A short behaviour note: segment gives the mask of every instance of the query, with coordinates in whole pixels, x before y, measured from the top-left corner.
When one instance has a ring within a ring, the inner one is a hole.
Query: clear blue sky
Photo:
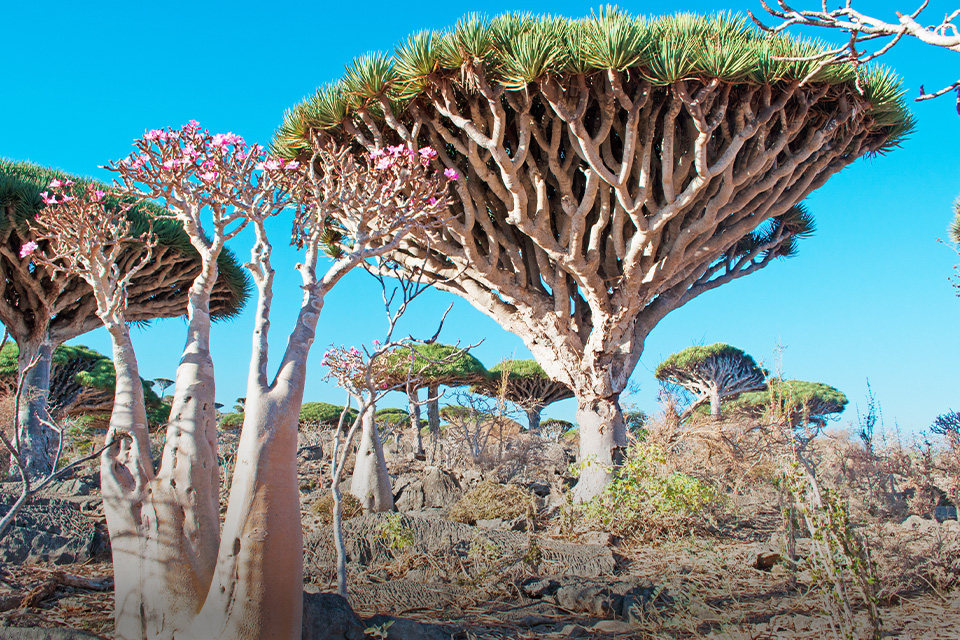
[[[448,27],[466,12],[524,10],[580,17],[600,5],[583,2],[300,2],[53,2],[9,2],[4,8],[5,68],[0,103],[0,155],[110,180],[110,175],[97,167],[129,153],[131,142],[149,128],[180,125],[194,118],[213,131],[234,131],[253,141],[269,142],[285,111],[323,83],[338,78],[352,58],[370,50],[387,50],[415,29]],[[828,382],[845,392],[852,401],[840,424],[856,419],[855,404],[864,409],[867,377],[880,401],[888,428],[896,421],[905,432],[924,428],[949,407],[960,409],[957,326],[960,304],[947,280],[958,257],[935,239],[944,235],[960,185],[956,148],[960,124],[952,97],[913,105],[919,129],[903,147],[886,157],[857,161],[807,200],[817,220],[818,234],[803,242],[798,256],[718,289],[671,313],[650,336],[633,380],[641,389],[623,400],[655,411],[657,384],[651,372],[664,357],[687,346],[722,341],[736,345],[771,366],[776,345],[783,345],[783,369],[787,377]],[[351,275],[327,300],[311,364],[306,400],[343,401],[342,393],[322,382],[321,353],[328,344],[364,344],[383,335],[382,303],[369,275]],[[457,298],[436,292],[417,304],[403,330],[429,332],[448,302],[456,302],[441,340],[468,343],[486,339],[475,353],[489,367],[504,357],[530,357],[521,341]],[[215,328],[213,346],[218,375],[218,399],[229,406],[244,393],[252,314]],[[907,41],[884,59],[902,75],[912,96],[923,82],[928,90],[956,81],[960,56]],[[134,334],[143,377],[173,377],[184,338],[182,320],[165,320]],[[280,253],[273,333],[274,357],[282,349],[299,304],[298,279],[292,268],[296,255],[284,248]],[[619,6],[633,13],[656,15],[675,11],[762,10],[757,1],[743,2],[624,3]],[[859,9],[894,20],[894,11],[915,8],[890,2],[860,2]],[[107,334],[99,330],[77,340],[109,354]],[[547,413],[571,420],[576,406],[565,400]],[[925,13],[933,21],[956,6],[934,1]],[[274,243],[282,248],[290,231],[286,221],[274,225]],[[241,239],[232,247],[245,259],[250,243]],[[820,33],[836,41],[840,34]]]

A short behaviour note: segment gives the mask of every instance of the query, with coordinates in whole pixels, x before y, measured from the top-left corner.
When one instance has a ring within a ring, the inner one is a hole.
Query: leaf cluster
[[[655,372],[656,378],[661,381],[667,381],[672,378],[693,376],[697,375],[697,370],[708,363],[726,359],[736,361],[742,367],[761,377],[765,377],[767,372],[758,366],[753,358],[740,349],[725,343],[716,343],[705,346],[695,345],[673,354],[660,363]]]
[[[341,80],[320,88],[315,95],[287,112],[273,142],[274,152],[290,158],[307,149],[311,131],[337,131],[360,110],[374,117],[382,117],[385,106],[399,114],[425,96],[431,96],[449,82],[470,93],[484,86],[498,86],[509,91],[524,91],[532,84],[555,78],[562,84],[579,77],[603,83],[606,73],[637,74],[659,86],[687,79],[717,79],[730,84],[773,84],[804,80],[817,84],[842,85],[856,92],[857,75],[851,65],[839,64],[818,68],[818,61],[808,59],[829,49],[822,42],[764,33],[750,26],[744,17],[725,13],[702,15],[684,13],[657,18],[636,17],[609,6],[588,17],[577,19],[514,12],[491,19],[479,14],[469,14],[447,31],[418,31],[396,47],[392,54],[368,53],[354,60]],[[895,146],[914,126],[905,103],[899,79],[887,70],[870,68],[859,73],[863,96],[872,104],[875,126],[890,135],[882,151]]]
[[[783,417],[794,427],[808,424],[823,426],[828,418],[843,411],[848,403],[847,396],[834,387],[823,383],[797,380],[783,380],[779,378],[770,378],[767,391],[750,392],[742,394],[727,404],[728,411],[758,417],[763,415],[772,418]]]
[[[11,211],[14,215],[0,215],[0,230],[5,230],[13,223],[23,243],[33,236],[32,222],[45,206],[40,195],[54,179],[73,180],[79,189],[101,189],[109,194],[112,188],[92,178],[76,176],[27,162],[13,162],[0,158],[0,209]],[[141,202],[127,211],[127,218],[131,223],[130,234],[136,236],[148,231],[152,222],[152,232],[157,236],[160,246],[175,250],[188,261],[199,261],[199,256],[179,222],[164,208],[152,202]],[[230,319],[238,316],[250,294],[251,286],[248,274],[229,250],[225,248],[218,259],[219,276],[217,286],[222,294],[217,296],[218,304],[212,308],[213,318]],[[116,196],[108,196],[105,200],[106,208],[116,211],[122,203]],[[131,204],[133,200],[124,200],[123,204]]]

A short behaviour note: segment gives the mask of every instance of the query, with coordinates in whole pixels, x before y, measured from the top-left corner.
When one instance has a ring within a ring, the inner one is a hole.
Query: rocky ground
[[[316,640],[491,638],[830,638],[831,621],[824,595],[807,569],[794,576],[783,563],[782,520],[775,502],[762,494],[737,497],[733,516],[709,531],[679,532],[643,543],[625,541],[568,519],[562,502],[571,449],[555,443],[513,444],[514,451],[499,452],[497,465],[448,468],[440,454],[429,464],[394,442],[388,446],[398,512],[353,517],[346,521],[350,602],[333,595],[336,572],[332,541],[323,438],[315,433],[302,437],[300,459],[305,551],[304,637]],[[111,569],[96,476],[92,473],[61,482],[26,506],[0,545],[0,638],[90,638],[57,629],[73,629],[111,638]],[[960,594],[951,572],[960,573],[960,524],[915,518],[879,526],[875,535],[885,536],[900,575],[883,588],[880,606],[886,638],[960,638]],[[472,488],[495,487],[508,476],[519,497],[492,505],[463,500]],[[234,435],[226,433],[221,450],[224,471],[229,474]],[[3,512],[12,502],[12,484],[0,491]],[[809,554],[810,540],[799,539],[797,555]]]

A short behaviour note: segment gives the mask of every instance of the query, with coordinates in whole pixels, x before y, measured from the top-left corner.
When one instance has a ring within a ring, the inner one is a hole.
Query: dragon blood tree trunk
[[[25,341],[18,345],[18,369],[23,379],[17,423],[22,457],[26,462],[28,475],[33,480],[45,477],[53,470],[57,436],[54,431],[43,423],[42,419],[46,418],[53,350],[55,345],[44,335],[38,340]],[[36,363],[28,372],[26,370],[36,358]],[[15,465],[11,463],[10,469],[14,469]]]
[[[615,467],[622,461],[622,453],[627,444],[622,412],[618,400],[619,394],[608,397],[578,396],[577,420],[580,440],[578,458],[580,466],[580,479],[574,489],[574,498],[578,501],[585,501],[599,495],[612,478]]]
[[[375,406],[371,405],[365,408],[361,416],[361,432],[350,492],[360,500],[366,513],[392,511],[394,507],[392,489],[382,446],[374,419]]]

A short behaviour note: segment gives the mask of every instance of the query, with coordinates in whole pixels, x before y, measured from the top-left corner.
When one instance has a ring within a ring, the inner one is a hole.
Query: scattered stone
[[[592,625],[591,630],[601,632],[619,634],[630,633],[632,634],[636,632],[636,628],[630,623],[618,620],[602,620]]]
[[[300,461],[314,461],[323,459],[324,455],[323,449],[321,445],[318,444],[314,445],[301,447],[298,451],[298,457]]]
[[[936,526],[936,522],[932,520],[928,520],[916,515],[911,515],[901,525],[904,529],[913,530],[926,530]]]
[[[413,479],[406,483],[399,483],[394,488],[394,497],[397,510],[402,512],[406,511],[421,510],[427,508],[448,507],[457,501],[461,496],[463,492],[453,473],[432,466],[425,468],[421,476]]]
[[[0,561],[14,564],[52,563],[57,565],[86,562],[107,557],[109,553],[109,543],[107,535],[99,529],[93,521],[82,513],[79,505],[69,499],[36,497],[23,506],[6,533],[0,541]],[[0,495],[0,513],[6,513],[16,499],[9,495]]]
[[[781,554],[770,551],[765,551],[757,554],[756,561],[752,566],[757,569],[766,571],[770,571],[774,565],[782,560]]]
[[[560,634],[565,637],[576,638],[588,636],[588,631],[580,625],[574,624],[568,624],[561,629]]]
[[[346,599],[337,594],[319,593],[311,593],[306,590],[304,594],[302,640],[365,640],[366,636],[364,632],[365,627]]]
[[[446,626],[422,623],[414,620],[395,617],[383,614],[379,614],[366,620],[366,629],[382,628],[388,623],[386,640],[451,640],[454,632]],[[367,638],[376,637],[368,633]]]
[[[482,519],[476,521],[476,526],[487,529],[492,529],[496,530],[502,528],[504,521],[500,518],[494,518],[490,519]]]
[[[85,631],[62,628],[0,628],[0,640],[104,640],[102,636],[92,634]]]

